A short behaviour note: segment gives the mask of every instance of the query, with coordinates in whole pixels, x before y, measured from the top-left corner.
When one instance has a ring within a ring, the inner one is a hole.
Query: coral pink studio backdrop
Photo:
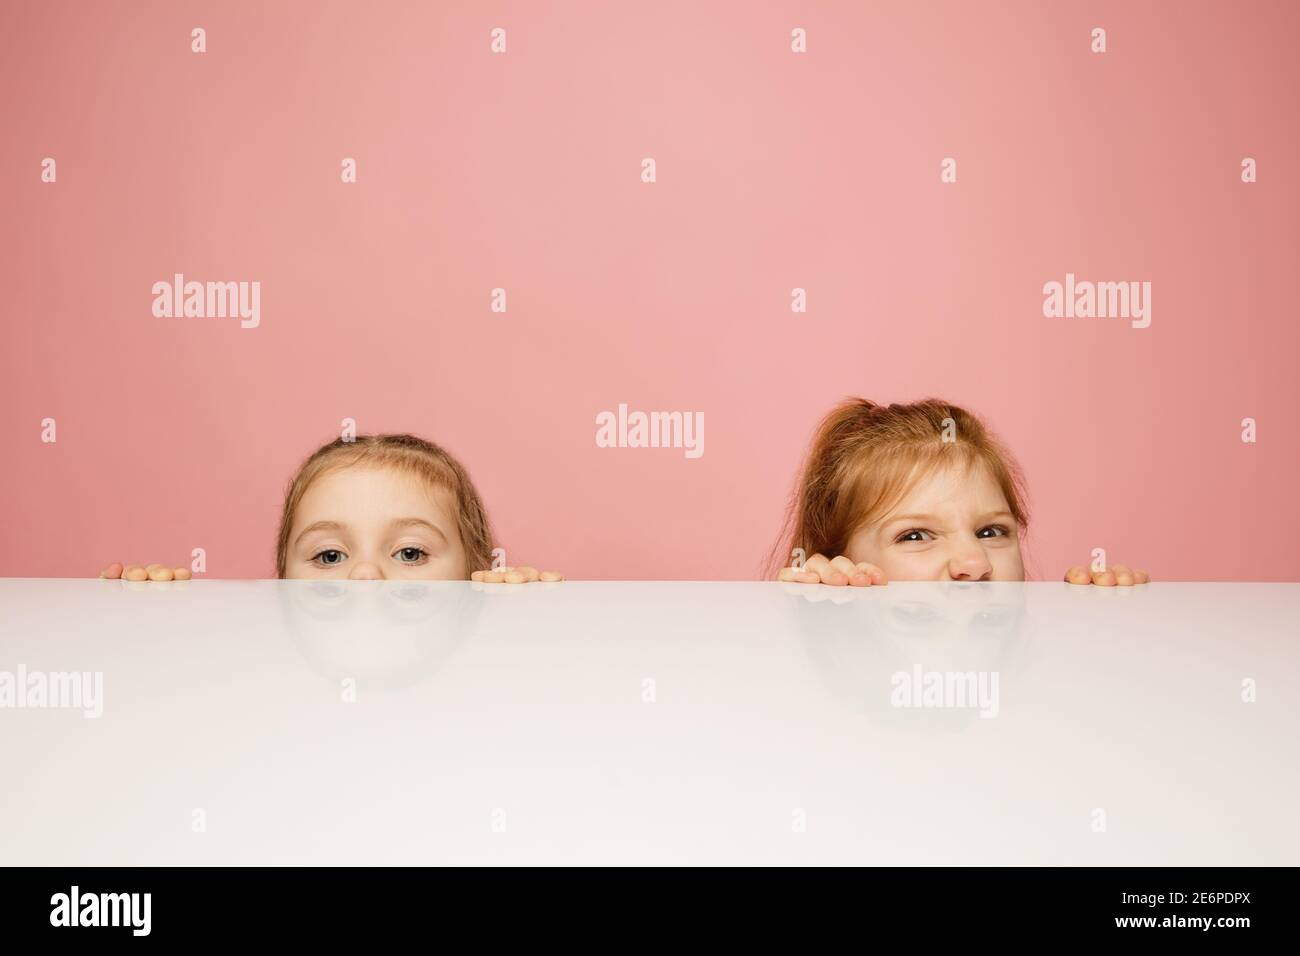
[[[353,417],[361,430],[412,430],[443,443],[470,467],[511,557],[591,578],[753,579],[769,549],[814,420],[849,393],[890,401],[942,395],[982,413],[1020,456],[1032,492],[1031,571],[1052,578],[1099,546],[1166,579],[1297,580],[1297,253],[1300,5],[1289,3],[544,3],[167,2],[7,3],[0,14],[3,237],[3,575],[85,576],[113,559],[180,561],[201,545],[212,577],[269,576],[282,486],[300,459]],[[618,407],[704,412],[706,454],[596,447],[594,416]],[[1071,272],[1087,280],[1152,282],[1151,327],[1114,319],[1044,318],[1042,286]],[[260,281],[261,322],[153,317],[151,285],[178,272],[195,281]],[[808,314],[791,313],[792,288],[807,289]],[[207,53],[190,52],[191,28],[207,30]],[[490,52],[492,28],[507,29],[507,53]],[[358,182],[341,183],[342,158],[357,159]],[[940,182],[943,157],[957,159],[957,183]],[[1258,420],[1258,443],[1240,441],[1244,417]],[[1258,183],[1241,182],[1243,157],[1258,161]],[[489,311],[495,287],[507,289],[507,314]],[[642,158],[657,160],[657,183],[641,183]],[[807,30],[807,54],[790,51],[793,28]],[[57,443],[39,440],[45,417],[57,420]],[[1089,50],[1096,26],[1107,30],[1107,53]],[[57,160],[57,182],[40,181],[45,157]]]

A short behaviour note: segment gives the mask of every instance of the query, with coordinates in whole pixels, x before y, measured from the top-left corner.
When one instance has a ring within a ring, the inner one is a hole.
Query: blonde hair
[[[958,406],[933,398],[910,404],[881,405],[855,397],[839,404],[819,423],[797,489],[787,512],[781,543],[786,553],[771,556],[772,570],[787,565],[795,549],[802,548],[808,557],[818,552],[828,557],[844,554],[852,534],[892,510],[921,476],[953,462],[968,466],[979,461],[988,466],[1023,534],[1029,519],[1023,476],[1011,455],[975,415]]]
[[[409,434],[360,435],[351,440],[337,439],[319,448],[304,462],[287,486],[279,529],[276,560],[278,579],[286,576],[289,539],[297,509],[304,495],[314,481],[329,471],[359,465],[396,468],[423,479],[434,487],[446,488],[455,497],[458,528],[466,560],[466,578],[474,570],[489,568],[494,545],[486,510],[465,468],[438,445]]]

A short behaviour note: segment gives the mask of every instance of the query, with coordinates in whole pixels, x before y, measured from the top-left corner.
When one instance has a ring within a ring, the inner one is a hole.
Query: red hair
[[[938,399],[884,406],[856,397],[840,403],[819,423],[795,494],[788,509],[781,543],[786,553],[773,555],[774,567],[787,566],[796,548],[808,556],[819,553],[829,557],[844,554],[853,533],[890,512],[922,475],[953,462],[965,467],[983,462],[999,486],[1023,535],[1029,520],[1023,476],[1011,455],[976,416],[960,407]]]

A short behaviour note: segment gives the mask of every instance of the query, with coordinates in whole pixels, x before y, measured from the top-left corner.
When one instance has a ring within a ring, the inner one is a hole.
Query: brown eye
[[[896,539],[896,543],[913,542],[924,542],[930,540],[930,532],[922,529],[913,529],[905,532]]]
[[[981,538],[1005,536],[1009,533],[1008,529],[1000,525],[984,527],[977,533],[977,537]]]

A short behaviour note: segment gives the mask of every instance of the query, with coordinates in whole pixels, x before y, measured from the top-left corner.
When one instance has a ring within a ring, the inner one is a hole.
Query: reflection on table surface
[[[136,584],[101,580],[0,579],[0,757],[7,769],[0,826],[0,861],[12,864],[455,863],[1294,864],[1300,861],[1300,834],[1293,808],[1300,776],[1300,584],[1157,584],[1121,590],[1055,584],[900,584],[857,590],[762,583],[566,582],[517,586],[460,583],[207,581]],[[71,674],[100,689],[95,706],[79,706]]]

